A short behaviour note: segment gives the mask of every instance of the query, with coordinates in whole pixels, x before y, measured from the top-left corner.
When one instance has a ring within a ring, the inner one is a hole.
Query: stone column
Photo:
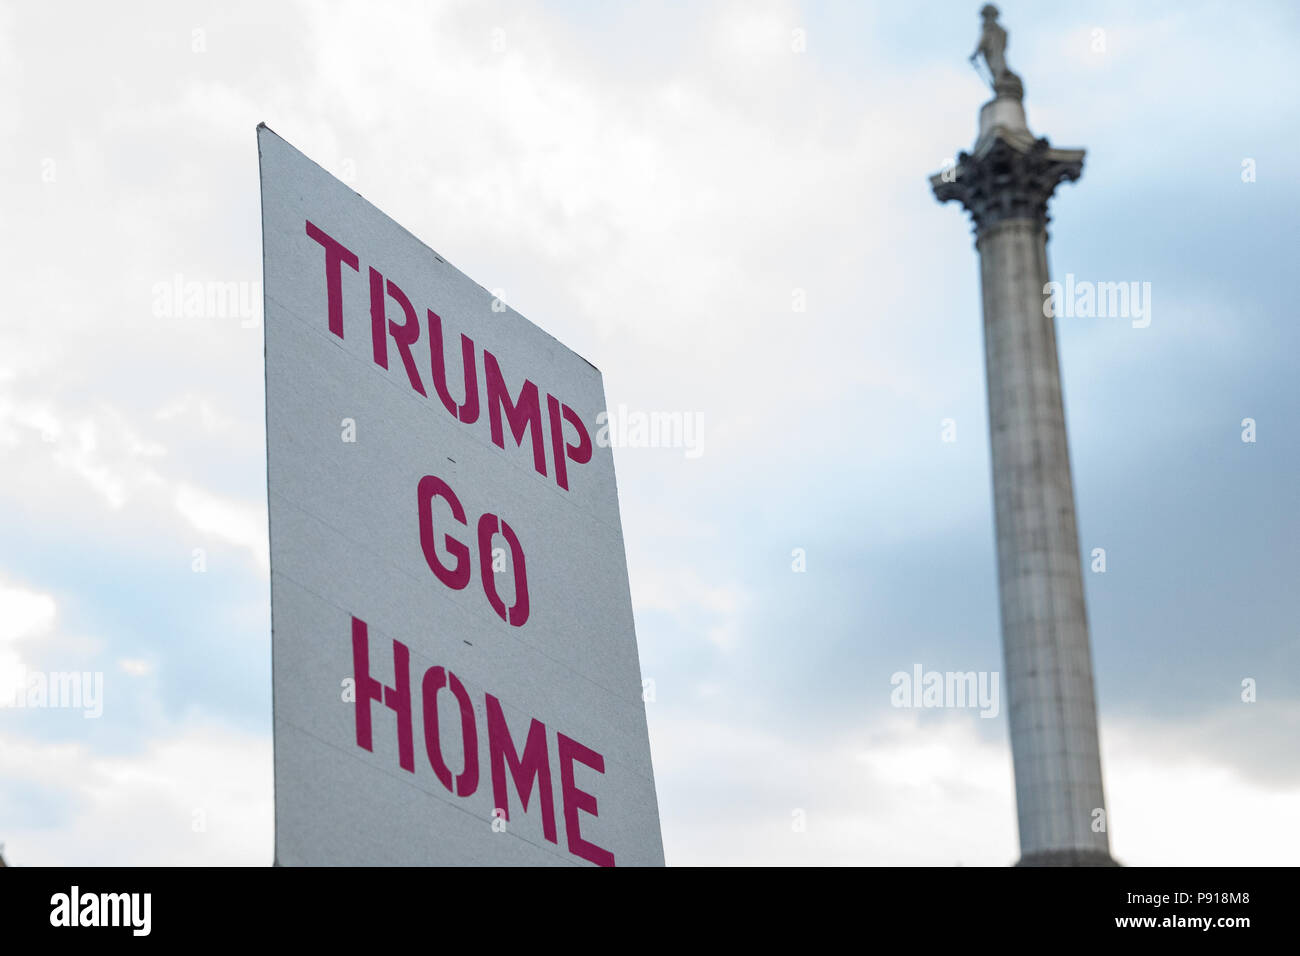
[[[1087,621],[1054,323],[1043,311],[1049,276],[1046,249],[1047,204],[1058,183],[1080,178],[1084,151],[1055,149],[1030,134],[1025,122],[1019,79],[1011,75],[997,86],[997,97],[982,107],[976,148],[931,181],[937,199],[960,201],[972,217],[980,260],[1006,700],[1010,723],[1022,865],[1113,865],[1106,831],[1093,826],[1105,813]]]

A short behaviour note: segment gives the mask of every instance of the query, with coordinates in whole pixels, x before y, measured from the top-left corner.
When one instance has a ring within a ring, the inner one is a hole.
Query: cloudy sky
[[[270,652],[256,124],[264,122],[602,370],[610,406],[702,414],[704,450],[618,448],[616,461],[643,673],[657,689],[648,715],[668,863],[1008,864],[1018,856],[1006,714],[892,708],[890,676],[901,670],[1001,670],[977,265],[966,217],[933,201],[926,177],[971,141],[985,89],[966,61],[978,35],[978,2],[935,5],[834,3],[34,4],[0,5],[0,246],[9,305],[0,328],[0,679],[30,670],[103,672],[102,717],[71,710],[0,709],[0,841],[12,864],[271,863],[272,845]],[[1084,177],[1053,201],[1053,277],[1151,283],[1151,324],[1141,329],[1121,317],[1058,320],[1082,550],[1106,549],[1106,572],[1085,571],[1113,852],[1126,864],[1294,863],[1300,853],[1300,674],[1297,329],[1294,276],[1300,16],[1288,3],[1069,5],[1002,4],[1032,129],[1059,145],[1088,148]],[[187,315],[160,304],[159,289],[177,282],[237,283],[252,306],[229,315]]]

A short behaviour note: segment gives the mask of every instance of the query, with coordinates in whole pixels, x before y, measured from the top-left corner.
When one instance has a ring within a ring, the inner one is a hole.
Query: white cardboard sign
[[[262,193],[267,437],[272,599],[276,858],[279,864],[662,865],[663,853],[611,447],[598,440],[597,415],[606,408],[600,372],[501,302],[365,200],[262,125],[258,130]]]

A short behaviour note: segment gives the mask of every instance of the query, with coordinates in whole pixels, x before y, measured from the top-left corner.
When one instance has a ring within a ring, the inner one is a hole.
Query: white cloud
[[[245,734],[210,725],[190,723],[151,743],[137,755],[104,755],[81,743],[45,744],[0,733],[0,776],[11,786],[0,791],[0,808],[5,821],[6,859],[13,865],[270,865],[273,851],[273,822],[270,738]],[[44,793],[49,796],[19,805],[14,793]]]
[[[154,666],[152,662],[142,659],[128,658],[124,658],[118,661],[118,665],[122,671],[133,677],[140,677],[147,676],[154,672]]]
[[[81,415],[60,410],[54,400],[15,402],[0,394],[0,460],[9,466],[0,485],[0,497],[20,503],[24,511],[46,511],[55,521],[71,518],[70,500],[83,515],[96,513],[95,503],[119,515],[132,503],[148,505],[124,519],[138,528],[141,521],[150,522],[136,538],[157,544],[160,531],[166,530],[168,514],[151,506],[160,501],[170,501],[174,510],[172,534],[181,533],[181,525],[244,550],[259,573],[268,569],[265,502],[261,497],[249,502],[200,487],[183,477],[193,464],[169,455],[167,445],[130,422],[123,411],[103,401]],[[153,427],[177,426],[178,442],[187,438],[185,431],[196,424],[208,435],[253,432],[254,428],[236,429],[234,421],[216,409],[210,401],[191,393],[165,404],[153,416]]]
[[[926,720],[907,715],[834,737],[788,736],[729,724],[655,719],[652,708],[652,739],[667,860],[673,865],[1010,865],[1018,855],[1010,746],[981,737],[970,719]],[[1300,828],[1281,825],[1300,801],[1300,782],[1275,787],[1246,776],[1231,764],[1167,746],[1183,729],[1145,722],[1108,725],[1103,756],[1113,855],[1125,865],[1290,866],[1300,855]],[[802,811],[805,830],[795,830],[796,811]]]
[[[269,551],[266,510],[263,503],[253,505],[212,494],[198,487],[182,484],[177,486],[174,499],[176,509],[196,530],[244,549],[254,560],[263,573],[269,572]]]
[[[228,432],[236,424],[234,420],[221,412],[211,400],[191,392],[164,405],[154,413],[154,418],[161,422],[184,421],[196,421],[205,432],[212,433]]]
[[[1300,805],[1300,785],[1275,790],[1243,777],[1234,767],[1195,757],[1181,761],[1168,761],[1166,751],[1153,749],[1135,733],[1108,749],[1112,755],[1107,768],[1107,797],[1114,855],[1128,866],[1293,866],[1300,857],[1300,829],[1292,824],[1295,808]]]
[[[1300,778],[1289,761],[1300,726],[1300,709],[1285,702],[1266,711],[1260,703],[1235,707],[1173,722],[1106,722],[1102,740],[1113,851],[1120,861],[1134,865],[1291,866],[1300,858],[1300,827],[1290,826],[1291,808],[1300,805]]]
[[[9,643],[49,630],[53,625],[57,612],[57,604],[51,595],[0,582],[0,642]]]
[[[1010,767],[1004,748],[987,743],[962,720],[921,725],[912,717],[899,717],[881,728],[827,737],[783,737],[754,728],[689,721],[654,722],[652,739],[667,859],[672,865],[1004,865],[1014,861],[1015,839]]]
[[[12,498],[22,496],[25,507],[52,496],[54,489],[66,494],[66,478],[78,483],[78,491],[88,488],[112,510],[120,510],[132,497],[157,487],[163,480],[151,462],[166,455],[164,446],[141,435],[115,406],[102,402],[78,414],[67,412],[52,394],[38,399],[15,400],[0,394],[0,445],[8,470],[2,492]],[[16,392],[19,386],[11,383],[9,387]]]
[[[57,612],[57,604],[50,595],[0,581],[0,704],[12,702],[16,693],[20,691],[26,674],[26,667],[18,643],[32,638],[43,638],[52,630]]]

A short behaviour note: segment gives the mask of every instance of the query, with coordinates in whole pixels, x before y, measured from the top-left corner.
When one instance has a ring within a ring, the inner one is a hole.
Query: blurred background
[[[1018,857],[1006,712],[892,707],[893,673],[1001,670],[977,257],[965,215],[932,199],[927,177],[971,144],[987,88],[966,61],[979,35],[979,4],[778,3],[181,3],[0,5],[0,268],[9,305],[0,324],[0,689],[35,671],[102,673],[102,716],[74,708],[0,708],[0,838],[9,864],[270,864],[272,852],[271,703],[256,123],[264,122],[602,371],[610,407],[702,415],[703,448],[618,448],[615,454],[668,863],[1007,865]],[[1058,319],[1113,851],[1126,864],[1294,864],[1299,853],[1300,671],[1297,331],[1295,299],[1300,13],[1289,3],[1083,3],[1062,7],[1000,3],[1032,130],[1059,146],[1088,148],[1083,178],[1053,200],[1049,256],[1054,280],[1150,283],[1150,325],[1115,317]]]

